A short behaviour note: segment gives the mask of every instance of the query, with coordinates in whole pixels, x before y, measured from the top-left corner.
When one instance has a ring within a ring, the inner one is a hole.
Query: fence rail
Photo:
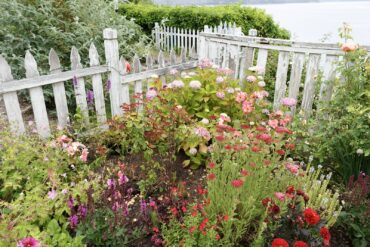
[[[143,80],[148,80],[154,73],[163,76],[168,74],[170,69],[185,70],[195,68],[197,63],[195,59],[196,54],[190,52],[191,57],[189,62],[186,52],[183,48],[179,58],[172,49],[169,63],[165,60],[163,52],[160,52],[158,58],[154,59],[150,54],[146,57],[146,62],[143,67],[138,56],[133,57],[133,72],[128,73],[125,66],[126,62],[124,58],[119,56],[117,36],[117,31],[113,29],[105,29],[103,33],[104,38],[105,56],[106,64],[101,65],[99,55],[95,46],[91,44],[89,51],[89,67],[83,68],[77,47],[72,47],[70,56],[71,62],[71,70],[63,71],[57,53],[51,48],[49,55],[50,75],[40,75],[38,70],[37,63],[30,52],[26,51],[24,66],[26,70],[26,78],[14,81],[9,64],[0,54],[0,94],[3,98],[7,117],[12,131],[19,134],[25,133],[26,129],[17,92],[26,89],[29,94],[33,112],[33,118],[36,124],[37,132],[43,137],[48,137],[51,133],[50,120],[44,97],[43,86],[52,85],[53,94],[57,119],[57,125],[63,128],[70,123],[69,112],[65,86],[68,82],[73,85],[76,104],[80,110],[86,125],[92,122],[91,115],[93,110],[99,124],[105,124],[107,117],[106,101],[110,103],[111,116],[124,114],[120,106],[124,103],[129,103],[133,99],[132,92],[143,94],[146,90],[143,86]],[[86,86],[91,83],[92,90],[87,90]],[[102,82],[104,77],[108,78],[106,85]],[[88,101],[93,94],[93,105]],[[109,95],[109,100],[104,96]]]

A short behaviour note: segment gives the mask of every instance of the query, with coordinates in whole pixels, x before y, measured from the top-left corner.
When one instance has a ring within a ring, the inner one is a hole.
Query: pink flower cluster
[[[283,98],[281,101],[281,103],[285,106],[292,107],[296,105],[297,104],[297,100],[293,98]]]
[[[71,157],[76,155],[76,153],[80,153],[80,158],[83,162],[87,162],[87,158],[89,153],[88,150],[85,145],[84,145],[79,142],[73,142],[73,140],[65,135],[61,135],[63,136],[58,137],[56,141],[56,143],[52,143],[52,146],[56,146],[58,145],[62,147],[68,154]]]
[[[203,138],[208,141],[211,139],[211,135],[209,131],[206,128],[202,127],[197,127],[199,128],[195,128],[194,131],[195,134]]]

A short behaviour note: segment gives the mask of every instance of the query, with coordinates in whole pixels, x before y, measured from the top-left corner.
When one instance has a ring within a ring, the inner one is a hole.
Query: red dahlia
[[[281,238],[275,238],[272,242],[271,247],[289,247],[289,245],[287,241]]]
[[[311,208],[308,208],[304,210],[304,217],[306,222],[311,225],[316,225],[320,220],[320,216],[315,210]]]
[[[324,240],[329,240],[331,239],[331,235],[329,229],[325,227],[321,227],[320,231],[320,235],[322,236]]]
[[[309,246],[306,242],[300,241],[298,241],[294,243],[293,247],[309,247]]]

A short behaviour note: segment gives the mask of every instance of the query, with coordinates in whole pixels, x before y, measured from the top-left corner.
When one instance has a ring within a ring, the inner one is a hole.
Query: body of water
[[[370,2],[352,1],[346,2],[332,2],[310,3],[282,4],[278,4],[254,5],[254,7],[262,8],[273,17],[275,21],[292,33],[292,38],[296,40],[305,41],[320,41],[324,36],[328,36],[325,42],[337,42],[340,40],[338,36],[338,29],[342,24],[344,22],[349,23],[353,29],[352,35],[354,38],[355,42],[365,45],[370,45]]]

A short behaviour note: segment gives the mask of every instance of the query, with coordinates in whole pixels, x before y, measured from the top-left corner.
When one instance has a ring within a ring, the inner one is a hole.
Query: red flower
[[[132,72],[131,71],[131,67],[130,63],[126,62],[125,65],[127,74],[128,73]]]
[[[322,236],[324,240],[329,240],[331,239],[331,235],[329,229],[325,227],[321,227],[320,231],[320,235]]]
[[[201,222],[199,229],[201,231],[203,231],[205,229],[206,225],[207,224],[209,220],[206,218]]]
[[[198,212],[196,211],[192,211],[191,215],[194,217],[197,216]]]
[[[316,225],[320,220],[320,216],[315,210],[311,208],[308,208],[304,210],[304,217],[306,222],[311,225]]]
[[[249,129],[251,127],[249,125],[243,124],[241,126],[242,129]]]
[[[231,150],[232,148],[232,146],[230,145],[226,145],[223,147],[227,150]]]
[[[221,142],[222,141],[226,138],[222,135],[220,135],[215,137],[216,140]]]
[[[196,230],[196,226],[192,226],[191,228],[190,226],[189,232],[192,233]]]
[[[178,211],[177,212],[177,208],[173,207],[175,208],[171,208],[170,210],[173,215],[177,215]]]
[[[252,152],[259,152],[260,150],[260,148],[258,146],[254,146],[251,148]]]
[[[266,128],[262,126],[259,126],[255,128],[257,129],[255,130],[263,132],[267,131],[267,129]]]
[[[280,212],[280,207],[278,205],[274,204],[269,208],[269,211],[273,214],[279,214]]]
[[[220,237],[221,238],[219,234],[217,234],[216,237],[217,242],[219,239],[220,241]]]
[[[271,202],[271,198],[263,198],[265,199],[261,199],[263,200],[261,201],[263,206],[266,207],[267,207],[270,202]]]
[[[293,247],[309,247],[309,246],[306,242],[300,241],[298,241],[294,243]]]
[[[240,188],[244,183],[242,180],[238,179],[234,180],[231,182],[231,183],[234,188]]]
[[[228,221],[229,220],[229,216],[228,215],[224,215],[223,218],[224,221]]]
[[[292,134],[292,131],[285,127],[280,127],[280,126],[276,128],[275,127],[275,131],[278,133],[283,133]]]
[[[295,144],[291,143],[287,143],[286,142],[285,147],[290,150],[294,150],[295,148]]]
[[[287,241],[281,238],[277,238],[273,240],[271,246],[272,247],[289,247],[289,245]]]
[[[241,176],[247,176],[251,174],[247,171],[247,170],[243,168],[240,172]]]
[[[261,140],[267,143],[273,142],[272,141],[272,137],[270,135],[263,133],[264,134],[260,134],[256,136],[256,139]]]
[[[159,232],[159,228],[155,227],[152,228],[153,232],[158,233]]]
[[[216,166],[214,162],[210,162],[208,165],[208,168],[212,169],[216,167],[214,166]]]
[[[181,211],[185,213],[187,210],[185,206],[182,206],[181,210],[183,210]]]
[[[211,173],[207,175],[207,179],[211,181],[215,179],[216,177],[217,176],[213,173]]]
[[[285,151],[281,149],[276,151],[279,155],[284,155],[285,153]]]
[[[295,191],[295,189],[293,185],[291,185],[287,187],[286,192],[288,194],[293,194]]]

